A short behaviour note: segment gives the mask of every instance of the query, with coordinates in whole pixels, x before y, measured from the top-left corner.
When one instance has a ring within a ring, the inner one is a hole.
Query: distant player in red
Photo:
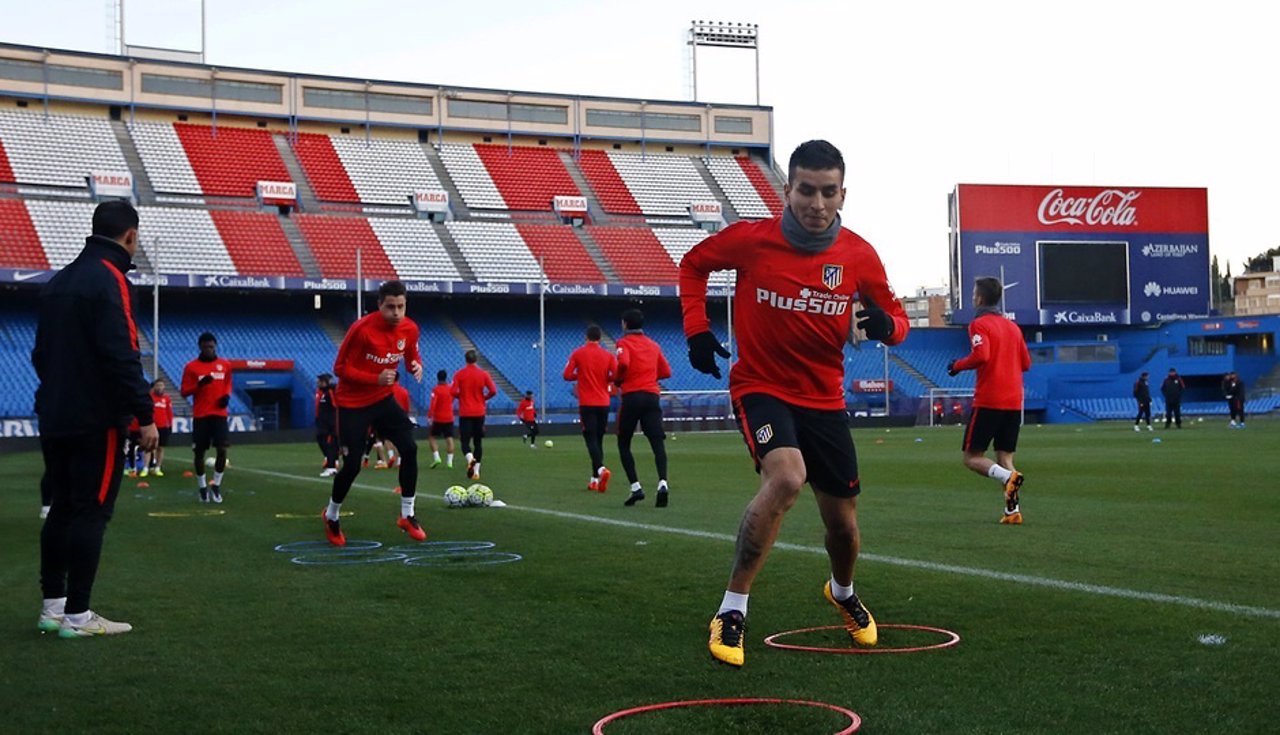
[[[436,469],[442,462],[436,441],[439,437],[445,439],[447,450],[447,468],[453,468],[454,450],[454,411],[453,407],[454,399],[451,387],[447,381],[447,372],[440,369],[437,373],[437,384],[432,390],[427,412],[430,423],[428,438],[433,457],[430,469]]]
[[[527,442],[530,448],[536,448],[536,438],[539,432],[536,407],[532,391],[526,391],[522,400],[518,405],[516,411],[516,418],[523,423],[525,430],[522,436],[522,442]]]
[[[607,430],[612,386],[617,373],[617,361],[615,355],[601,346],[602,331],[598,325],[591,325],[586,332],[586,343],[571,353],[563,372],[563,378],[567,381],[576,381],[582,431],[591,462],[591,473],[587,490],[605,493],[612,473],[604,465],[603,438]]]
[[[623,505],[632,506],[645,498],[638,476],[631,443],[638,424],[653,450],[658,479],[656,507],[667,507],[669,496],[666,456],[662,423],[663,417],[659,401],[660,389],[658,381],[671,377],[672,371],[658,344],[643,333],[644,315],[639,309],[629,309],[621,315],[624,334],[616,344],[617,372],[615,380],[621,392],[621,403],[618,415],[618,447],[621,462],[630,484],[630,494]]]
[[[738,222],[694,246],[681,260],[679,284],[690,363],[697,370],[720,378],[716,355],[730,357],[710,328],[706,298],[708,277],[716,270],[737,269],[734,322],[740,354],[730,373],[729,387],[737,419],[762,480],[741,521],[732,573],[719,610],[711,622],[709,648],[713,658],[738,667],[744,662],[743,634],[750,587],[774,543],[784,514],[795,502],[805,481],[812,486],[824,526],[831,573],[822,593],[838,611],[850,636],[859,646],[877,643],[876,623],[853,589],[854,568],[860,545],[856,501],[861,488],[844,396],[844,344],[853,338],[856,327],[870,339],[898,345],[910,329],[905,312],[894,295],[876,250],[858,235],[842,228],[838,213],[844,202],[844,161],[839,151],[827,141],[808,141],[791,154],[785,191],[787,206],[782,216],[757,222]]]
[[[345,336],[335,361],[334,372],[339,382],[334,395],[338,410],[339,447],[343,465],[334,477],[331,498],[323,515],[326,537],[335,546],[345,546],[345,537],[340,526],[340,508],[361,468],[360,456],[371,428],[399,448],[402,460],[398,475],[401,491],[401,511],[396,525],[414,540],[423,541],[427,535],[415,516],[415,501],[418,470],[412,422],[402,405],[395,399],[394,390],[399,366],[403,362],[417,382],[422,380],[423,368],[418,348],[419,328],[406,314],[407,300],[405,285],[396,279],[382,283],[378,291],[378,309],[355,322]]]
[[[193,399],[193,443],[194,467],[201,502],[222,503],[221,487],[227,460],[227,451],[229,446],[228,407],[232,390],[232,370],[228,362],[217,355],[217,339],[212,333],[204,332],[198,339],[200,355],[185,366],[182,381],[181,396]],[[212,444],[216,451],[213,482],[208,484],[205,473],[205,454]]]
[[[458,401],[459,428],[461,437],[461,447],[467,462],[467,478],[479,480],[483,453],[483,441],[487,402],[497,395],[497,388],[488,372],[478,366],[478,355],[475,350],[467,350],[464,356],[465,366],[455,373],[451,389],[452,394]]]
[[[1003,486],[1006,505],[1001,524],[1021,524],[1023,520],[1019,505],[1019,491],[1025,477],[1013,467],[1020,427],[1023,404],[1023,373],[1031,367],[1030,356],[1020,329],[999,310],[1003,286],[997,278],[976,278],[973,296],[975,315],[968,328],[971,347],[970,354],[949,364],[948,373],[953,376],[964,370],[975,369],[977,378],[972,408],[962,444],[964,465],[974,472],[992,478]],[[984,455],[993,441],[996,454],[995,462]]]
[[[172,401],[165,391],[166,385],[164,379],[156,379],[151,385],[151,395],[154,406],[154,419],[158,432],[158,446],[152,451],[146,453],[144,465],[140,475],[144,477],[152,474],[159,478],[164,476],[162,468],[165,448],[172,432],[173,414]]]
[[[315,393],[315,425],[317,442],[325,458],[324,466],[319,476],[328,477],[338,474],[338,464],[337,412],[334,395],[335,389],[332,383],[332,374],[322,373],[317,376],[317,389]]]
[[[141,429],[136,417],[130,421],[127,430],[127,439],[125,445],[125,458],[124,473],[130,477],[137,477],[139,470],[143,469],[144,454],[140,446],[141,436]]]

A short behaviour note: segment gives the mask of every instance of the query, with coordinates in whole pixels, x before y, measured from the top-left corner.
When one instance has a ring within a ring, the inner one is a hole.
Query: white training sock
[[[433,461],[438,463],[441,459],[440,455],[438,451],[434,451],[433,454]]]
[[[215,471],[213,479],[213,484],[221,486],[223,479],[224,473]]]
[[[206,474],[197,475],[197,481],[199,489],[205,489],[207,486]]]
[[[416,496],[407,498],[402,496],[401,499],[401,516],[407,518],[415,515],[415,502]]]
[[[340,503],[336,503],[331,500],[329,503],[325,513],[326,518],[331,521],[338,521],[340,518],[340,509],[341,505]]]
[[[1012,474],[1010,470],[1004,468],[997,464],[993,464],[987,472],[987,476],[995,479],[1003,484],[1008,481]]]
[[[454,462],[454,454],[450,452],[447,456],[447,467],[452,469]]]
[[[58,598],[44,598],[42,601],[42,613],[49,615],[55,615],[62,616],[65,612],[66,597],[60,597]]]
[[[473,453],[469,452],[465,453],[465,458],[468,463],[472,462],[474,458]]]
[[[846,586],[838,583],[832,575],[830,582],[832,596],[838,601],[843,601],[849,599],[854,593],[854,588],[852,584]]]
[[[481,462],[476,461],[474,465],[474,475],[479,476],[481,468]]]
[[[631,483],[630,489],[632,493],[638,492],[642,492],[642,486],[640,482]]]
[[[745,617],[747,612],[749,593],[741,594],[726,590],[717,615],[732,610],[737,610]]]
[[[669,491],[667,480],[663,479],[658,482],[658,487],[657,489],[660,493]]]

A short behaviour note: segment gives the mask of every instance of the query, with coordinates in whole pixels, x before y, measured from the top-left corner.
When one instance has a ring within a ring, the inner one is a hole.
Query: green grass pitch
[[[736,434],[681,435],[669,445],[673,504],[655,509],[652,459],[643,440],[635,444],[650,501],[624,509],[626,486],[611,437],[606,446],[614,484],[605,496],[585,491],[588,460],[578,436],[556,437],[555,448],[530,450],[514,439],[487,440],[483,480],[509,508],[448,510],[439,498],[446,486],[464,481],[463,470],[422,470],[418,513],[433,541],[487,541],[522,560],[494,566],[411,567],[396,563],[301,567],[275,545],[323,538],[318,516],[328,494],[314,445],[233,446],[223,506],[197,505],[185,450],[170,448],[166,477],[141,490],[127,478],[107,538],[93,608],[136,627],[119,638],[68,641],[38,634],[38,454],[0,456],[0,732],[589,733],[593,723],[616,710],[675,700],[744,697],[792,698],[838,704],[862,715],[864,733],[1059,733],[1276,732],[1280,639],[1280,486],[1275,467],[1280,424],[1262,419],[1237,432],[1215,419],[1179,431],[1133,432],[1128,424],[1023,428],[1018,465],[1029,477],[1022,493],[1025,526],[1000,526],[1000,487],[961,468],[958,428],[855,429],[864,487],[859,505],[864,554],[856,574],[860,594],[880,622],[934,626],[956,631],[963,640],[951,650],[891,655],[826,655],[774,650],[761,642],[770,633],[839,623],[820,595],[827,569],[818,517],[808,490],[790,514],[750,600],[745,668],[716,665],[706,651],[707,623],[719,603],[733,551],[732,536],[757,480]],[[831,712],[791,706],[670,710],[621,720],[606,728],[610,735],[666,733],[832,733],[846,721]],[[401,545],[394,473],[368,469],[344,506],[347,538]],[[926,645],[937,638],[886,629],[881,645]],[[840,637],[817,633],[791,641],[842,645]]]

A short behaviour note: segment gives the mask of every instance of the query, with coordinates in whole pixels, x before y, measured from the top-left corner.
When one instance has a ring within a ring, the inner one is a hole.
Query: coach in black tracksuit
[[[127,632],[131,626],[110,621],[90,611],[89,604],[106,526],[111,517],[122,476],[120,464],[127,425],[134,416],[141,427],[141,446],[148,451],[155,448],[158,436],[153,420],[153,401],[142,369],[127,274],[138,242],[138,213],[128,202],[119,200],[100,203],[93,215],[93,232],[80,255],[51,279],[40,292],[38,325],[32,359],[40,383],[35,396],[42,449],[53,492],[51,508],[41,534],[41,581],[44,601],[39,628],[68,638]]]

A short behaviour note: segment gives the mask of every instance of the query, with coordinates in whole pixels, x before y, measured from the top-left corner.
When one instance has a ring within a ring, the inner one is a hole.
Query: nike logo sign
[[[45,271],[38,271],[25,273],[17,271],[14,271],[12,275],[12,280],[16,282],[21,282],[33,279],[42,276]]]

